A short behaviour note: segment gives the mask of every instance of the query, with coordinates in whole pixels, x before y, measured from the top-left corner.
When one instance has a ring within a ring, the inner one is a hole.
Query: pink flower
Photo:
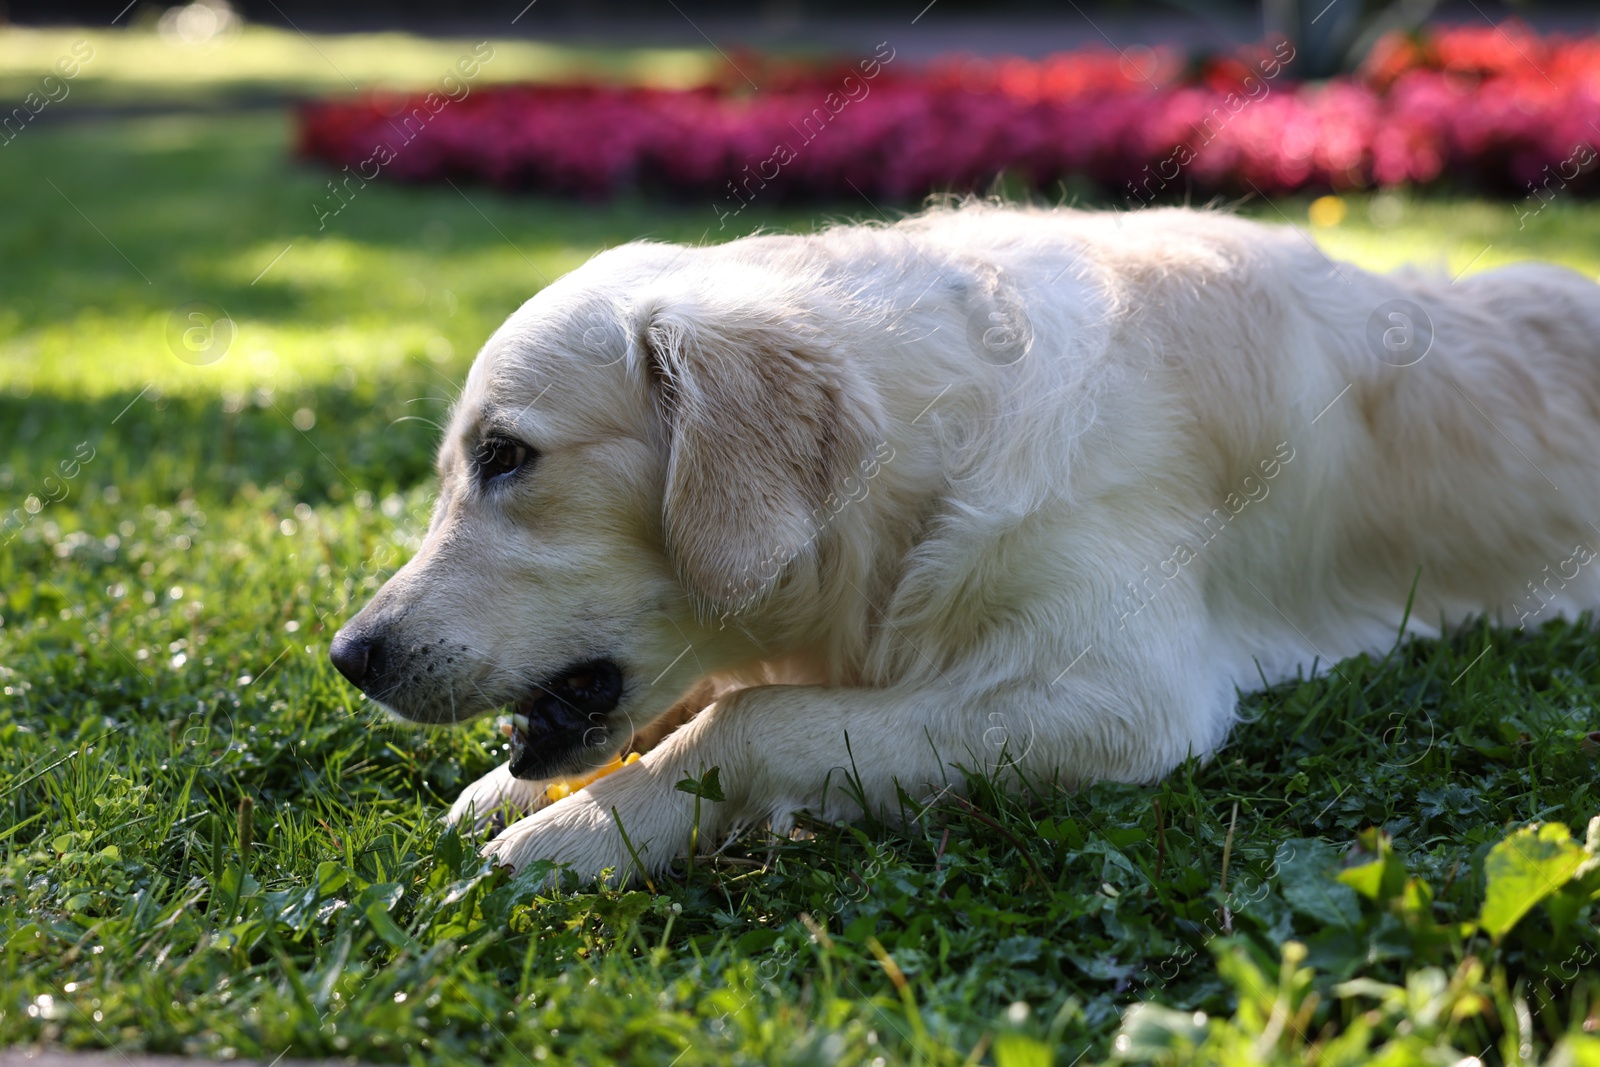
[[[739,63],[763,88],[753,93],[741,76],[686,91],[592,84],[483,87],[432,112],[417,98],[379,97],[308,104],[299,113],[298,153],[333,167],[410,182],[462,178],[510,188],[598,199],[633,190],[661,195],[708,198],[721,214],[756,198],[911,199],[935,189],[984,189],[1000,172],[1044,190],[1069,177],[1086,177],[1115,193],[1148,198],[1355,188],[1446,181],[1519,194],[1600,138],[1600,38],[1541,38],[1513,21],[1497,27],[1445,27],[1417,40],[1393,35],[1379,42],[1357,75],[1315,84],[1291,83],[1292,63],[1277,70],[1263,45],[1189,66],[1177,49],[1086,50],[1038,59],[950,56],[916,70],[900,62],[867,79],[849,65],[811,66],[744,55]],[[1564,181],[1581,189],[1598,183],[1586,169]]]

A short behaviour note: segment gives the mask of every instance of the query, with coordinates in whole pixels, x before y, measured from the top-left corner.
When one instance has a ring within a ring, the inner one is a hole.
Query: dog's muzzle
[[[533,693],[513,707],[509,770],[518,779],[542,779],[573,771],[574,756],[587,749],[604,747],[611,736],[607,716],[618,706],[623,694],[623,672],[617,664],[608,658],[574,663],[534,686]]]

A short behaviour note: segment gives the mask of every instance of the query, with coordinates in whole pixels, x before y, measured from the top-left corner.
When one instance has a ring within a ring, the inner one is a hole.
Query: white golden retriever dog
[[[443,724],[509,706],[515,719],[510,762],[468,788],[450,818],[472,825],[519,815],[485,850],[511,866],[556,860],[586,878],[629,879],[753,825],[785,830],[799,810],[838,819],[963,787],[966,772],[1022,783],[1147,782],[1224,744],[1240,692],[1486,614],[1510,626],[1575,614],[1600,602],[1593,557],[1600,516],[1600,286],[1561,268],[1525,264],[1455,280],[1379,276],[1328,261],[1303,234],[1216,213],[1174,209],[1111,214],[973,206],[932,211],[891,226],[842,226],[809,236],[757,236],[710,248],[634,243],[607,251],[537,294],[490,338],[471,371],[438,457],[439,500],[422,549],[334,639],[333,663],[372,698],[406,720]],[[657,742],[641,760],[547,806],[543,784]],[[675,784],[718,768],[723,799],[697,801]]]

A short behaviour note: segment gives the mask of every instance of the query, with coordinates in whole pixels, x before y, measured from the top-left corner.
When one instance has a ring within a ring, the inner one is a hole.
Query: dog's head
[[[834,340],[815,329],[816,285],[742,260],[734,251],[637,244],[605,253],[528,301],[489,340],[472,368],[438,455],[439,498],[421,549],[335,637],[330,653],[335,666],[370,697],[406,720],[452,723],[505,706],[514,716],[512,774],[535,779],[579,772],[610,758],[700,677],[765,656],[746,625],[788,587],[816,582],[821,503],[869,447],[871,413],[862,409]]]

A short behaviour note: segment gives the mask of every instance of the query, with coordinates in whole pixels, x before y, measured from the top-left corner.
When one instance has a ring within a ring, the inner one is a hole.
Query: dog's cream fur
[[[498,770],[467,789],[450,817],[480,822],[494,808],[530,811],[486,847],[512,865],[558,860],[587,878],[661,868],[690,848],[695,800],[674,784],[718,767],[725,801],[701,801],[701,846],[748,825],[786,826],[802,808],[830,819],[963,787],[963,770],[1030,782],[1148,781],[1224,743],[1240,691],[1391,645],[1402,628],[1429,635],[1483,613],[1511,626],[1600,604],[1592,546],[1600,539],[1600,287],[1564,269],[1526,264],[1450,281],[1378,276],[1327,261],[1304,235],[1215,213],[1173,209],[1111,214],[976,207],[930,212],[894,226],[841,226],[813,236],[760,236],[704,249],[637,243],[607,251],[529,300],[488,342],[472,371],[440,454],[441,498],[425,545],[357,620],[383,630],[407,677],[381,697],[404,718],[457,720],[521,699],[530,682],[582,656],[611,656],[627,673],[623,703],[569,770],[603,762],[699,684],[711,704],[633,765],[541,811],[542,786]],[[538,450],[534,465],[494,493],[477,486],[467,457],[491,426]]]

